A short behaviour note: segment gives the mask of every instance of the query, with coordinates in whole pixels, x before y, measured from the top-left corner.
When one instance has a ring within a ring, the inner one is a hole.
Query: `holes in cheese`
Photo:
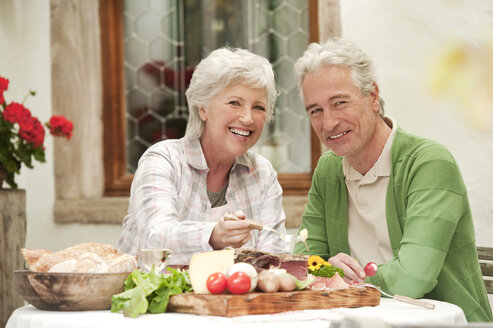
[[[229,249],[227,250],[222,250],[195,254],[191,259],[189,266],[189,271],[190,281],[195,293],[198,294],[210,294],[206,286],[207,279],[212,273],[219,272],[226,274],[228,269],[234,264],[234,249]]]

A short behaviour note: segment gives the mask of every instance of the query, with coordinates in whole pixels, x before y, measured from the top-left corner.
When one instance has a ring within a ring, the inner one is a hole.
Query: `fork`
[[[373,288],[377,290],[382,294],[393,299],[410,304],[422,307],[431,310],[435,308],[435,305],[429,302],[412,298],[406,296],[398,295],[392,295],[386,292],[385,292],[379,287],[375,285],[368,283],[361,283],[354,285],[350,285],[350,287],[356,287],[354,288],[363,287],[368,287]]]
[[[279,236],[279,238],[289,243],[292,241],[293,236],[291,235],[279,232],[279,231],[269,227],[264,226],[263,225],[261,230],[266,230],[272,232],[273,232]]]
[[[224,216],[224,220],[228,221],[244,221],[249,222],[249,227],[255,229],[262,230],[266,230],[274,233],[278,235],[280,239],[284,240],[288,243],[292,241],[293,236],[288,234],[282,233],[272,228],[263,225],[259,223],[249,219],[240,219],[232,214],[226,213]]]

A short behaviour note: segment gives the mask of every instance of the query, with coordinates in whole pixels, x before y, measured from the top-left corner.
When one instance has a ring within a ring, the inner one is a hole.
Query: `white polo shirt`
[[[351,256],[358,260],[363,267],[369,262],[373,262],[381,264],[393,259],[386,218],[386,194],[389,181],[391,166],[391,147],[397,128],[395,120],[389,117],[385,117],[384,120],[392,129],[380,156],[372,168],[364,175],[360,173],[351,166],[345,158],[343,160],[343,170],[348,193],[348,238],[351,254]]]

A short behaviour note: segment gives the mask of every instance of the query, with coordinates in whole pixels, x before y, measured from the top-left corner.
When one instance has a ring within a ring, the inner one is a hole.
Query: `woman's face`
[[[211,153],[219,159],[230,160],[242,155],[258,141],[261,135],[266,118],[267,102],[267,97],[265,89],[257,89],[239,84],[227,87],[213,97],[208,107],[198,109],[201,120],[205,121],[205,128],[201,138],[202,145],[204,152]]]

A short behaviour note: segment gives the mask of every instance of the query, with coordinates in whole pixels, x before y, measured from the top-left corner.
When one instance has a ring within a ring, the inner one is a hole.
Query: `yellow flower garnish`
[[[308,268],[310,271],[314,271],[320,268],[321,267],[313,266],[309,265]]]
[[[308,258],[307,265],[310,274],[317,276],[326,277],[332,277],[336,272],[342,277],[344,277],[344,272],[342,269],[332,266],[331,263],[316,255],[313,255]]]
[[[319,256],[315,255],[313,255],[309,257],[308,262],[308,268],[311,272],[312,271],[319,269],[325,263],[324,259]]]

